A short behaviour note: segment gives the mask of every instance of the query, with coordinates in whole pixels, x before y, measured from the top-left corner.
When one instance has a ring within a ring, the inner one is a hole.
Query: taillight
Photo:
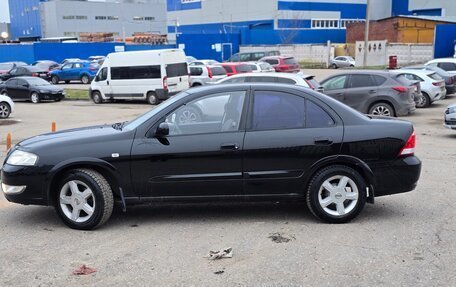
[[[207,68],[209,78],[212,78],[213,77],[213,73],[211,69],[209,67],[205,67]]]
[[[391,88],[395,90],[398,92],[403,93],[407,92],[407,88],[403,86],[395,86]]]
[[[167,76],[166,75],[163,79],[163,88],[164,90],[168,90]]]
[[[32,73],[33,78],[34,77],[38,77],[39,76],[38,73]]]
[[[413,132],[408,139],[404,146],[401,150],[399,154],[399,156],[404,156],[413,155],[415,151],[416,143],[416,137],[415,132]]]
[[[96,71],[99,69],[95,67],[89,67],[88,69],[92,71]]]
[[[441,84],[441,82],[433,82],[432,84],[435,86],[440,86]]]

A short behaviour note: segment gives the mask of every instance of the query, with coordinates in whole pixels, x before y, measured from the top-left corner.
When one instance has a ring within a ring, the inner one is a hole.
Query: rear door
[[[30,95],[29,85],[25,80],[21,79],[17,79],[16,92],[15,90],[16,97],[17,99],[24,100],[28,100]]]
[[[166,71],[168,90],[171,93],[176,93],[189,88],[188,75],[188,68],[186,62],[182,62],[180,63],[166,64]]]
[[[251,100],[244,144],[244,174],[246,195],[251,196],[263,195],[270,196],[287,194],[296,195],[304,193],[302,181],[304,175],[314,163],[325,157],[338,154],[342,145],[343,127],[341,121],[328,106],[316,99],[310,100],[303,95],[272,89],[256,89]]]
[[[349,77],[347,86],[343,102],[353,108],[361,112],[366,113],[368,108],[365,103],[372,97],[376,97],[378,90],[377,86],[371,75],[367,74],[351,74]]]
[[[13,78],[13,79],[8,80],[6,83],[6,88],[8,96],[12,98],[14,100],[19,99],[17,96],[18,92],[17,81],[18,80]]]

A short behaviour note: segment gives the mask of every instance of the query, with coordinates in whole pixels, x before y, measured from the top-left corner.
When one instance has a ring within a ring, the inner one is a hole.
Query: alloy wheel
[[[10,114],[10,109],[8,105],[3,103],[1,104],[0,105],[0,118],[8,118]]]
[[[77,180],[72,180],[64,184],[60,191],[59,198],[59,203],[64,215],[69,219],[74,222],[81,223],[85,222],[89,220],[93,214],[95,209],[95,197],[93,191],[86,184],[81,181]]]
[[[36,93],[32,93],[31,97],[31,101],[34,103],[38,103],[39,101],[39,95]]]
[[[376,107],[373,109],[372,114],[375,115],[387,116],[391,116],[391,112],[387,107],[380,105]]]
[[[351,212],[355,208],[358,201],[359,195],[358,187],[352,179],[347,176],[337,175],[324,181],[319,190],[318,195],[318,201],[322,209],[328,214],[335,216],[343,216]]]

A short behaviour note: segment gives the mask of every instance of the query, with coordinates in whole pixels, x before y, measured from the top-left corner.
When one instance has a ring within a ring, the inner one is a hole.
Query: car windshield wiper
[[[113,124],[112,126],[113,128],[118,130],[122,130],[124,126],[127,122],[126,120],[125,122],[121,122]]]

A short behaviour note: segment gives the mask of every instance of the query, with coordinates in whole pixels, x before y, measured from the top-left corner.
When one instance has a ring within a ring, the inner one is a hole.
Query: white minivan
[[[104,101],[117,99],[122,100],[137,100],[141,99],[145,100],[150,104],[156,104],[181,91],[189,88],[189,80],[186,56],[182,50],[176,49],[164,49],[160,50],[152,50],[109,53],[91,84],[89,94],[92,100],[98,104]]]

